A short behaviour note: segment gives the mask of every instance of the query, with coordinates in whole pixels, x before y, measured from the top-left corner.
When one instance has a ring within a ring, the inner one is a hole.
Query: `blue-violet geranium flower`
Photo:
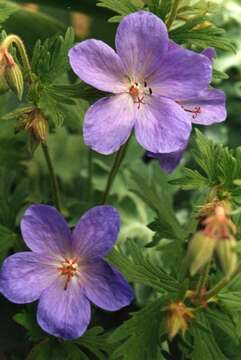
[[[169,41],[166,26],[161,19],[149,12],[140,11],[126,16],[118,26],[116,36],[116,52],[102,41],[91,39],[83,41],[72,48],[69,53],[71,67],[80,79],[102,91],[114,94],[100,99],[90,107],[86,113],[84,123],[84,140],[87,145],[97,152],[104,154],[109,154],[118,150],[127,140],[134,128],[137,141],[148,151],[155,153],[169,153],[178,151],[185,148],[191,131],[192,123],[207,124],[224,120],[223,105],[225,95],[217,90],[208,88],[212,78],[212,62],[209,57],[183,48]],[[211,105],[203,106],[203,100],[206,96],[215,98],[212,102],[218,103],[218,110]]]
[[[197,124],[208,125],[224,121],[227,115],[225,104],[225,95],[223,91],[209,87],[209,88],[201,92],[200,94],[193,98],[188,99],[179,102],[182,107],[186,112],[192,122]],[[146,152],[147,156],[158,160],[161,168],[167,173],[171,173],[177,166],[180,162],[188,144],[188,138],[187,143],[182,146],[178,151],[166,153],[158,153]],[[205,56],[212,62],[216,54],[215,50],[211,48],[207,48],[201,53]],[[168,51],[172,51],[176,49],[181,49],[181,47],[173,42],[169,43]]]
[[[3,264],[0,275],[0,290],[11,301],[17,303],[29,303],[39,299],[37,314],[37,320],[39,324],[46,332],[64,339],[73,339],[82,335],[90,322],[91,314],[90,301],[105,310],[115,311],[129,304],[133,297],[131,288],[121,274],[102,259],[115,243],[119,231],[120,221],[117,211],[110,206],[98,206],[90,210],[80,219],[73,232],[71,233],[64,219],[55,208],[45,205],[34,205],[28,208],[21,221],[21,230],[25,242],[32,252],[20,252],[6,258]]]

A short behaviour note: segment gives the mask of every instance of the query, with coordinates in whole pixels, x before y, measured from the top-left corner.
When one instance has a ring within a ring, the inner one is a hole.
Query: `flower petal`
[[[225,105],[225,94],[223,91],[216,89],[209,89],[202,93],[198,97],[181,102],[180,103],[186,112],[192,122],[196,124],[206,125],[210,125],[216,123],[222,122],[226,119],[227,113]],[[195,112],[189,112],[193,110]]]
[[[168,46],[168,36],[166,27],[160,18],[148,12],[143,11],[139,11],[124,17],[117,29],[116,38],[116,46],[117,52],[124,64],[128,76],[133,80],[139,81],[143,80],[160,66],[160,61],[167,50]]]
[[[31,205],[26,211],[21,221],[21,229],[24,240],[28,247],[33,251],[37,253],[51,253],[55,255],[60,254],[64,255],[70,249],[71,243],[71,233],[69,229],[65,220],[59,212],[53,207],[45,205]]]
[[[88,268],[86,281],[83,285],[87,296],[93,303],[104,310],[115,311],[130,304],[133,299],[133,294],[132,290],[130,286],[120,273],[108,264],[104,260],[100,260]]]
[[[120,226],[120,219],[117,211],[111,206],[104,205],[95,207],[86,212],[84,216],[82,216],[75,228],[73,232],[73,246],[76,253],[85,258],[90,258],[103,257],[113,246],[117,239],[118,234]]]
[[[182,148],[184,148],[188,140],[191,130],[191,122],[183,109],[173,101],[167,98],[152,96],[150,102],[142,105],[137,114],[137,120],[135,126],[135,132],[138,142],[147,150],[154,153],[166,153],[178,151]]]
[[[21,252],[8,257],[4,260],[0,274],[0,289],[4,296],[14,303],[29,303],[38,299],[43,291],[57,278],[58,274],[55,266],[54,265],[54,260],[47,256],[31,253],[33,252]]]
[[[214,48],[209,47],[209,48],[204,49],[202,52],[202,54],[209,58],[210,61],[214,61],[213,60],[216,56],[216,52]]]
[[[110,154],[118,150],[122,144],[124,144],[128,138],[134,125],[134,117],[135,111],[133,101],[129,94],[120,94],[122,95],[117,95],[100,99],[89,108],[85,116],[84,127],[84,140],[87,146],[102,154]]]
[[[151,88],[152,88],[153,94],[160,94],[158,95],[169,97],[177,101],[187,99],[198,95],[202,91],[206,89],[211,81],[212,77],[212,63],[207,56],[185,49],[179,46],[172,46],[170,51],[168,51],[164,59],[160,64],[159,68],[150,78],[146,80]]]
[[[42,293],[39,301],[37,315],[37,320],[42,329],[50,334],[67,340],[71,340],[80,337],[85,331],[90,321],[91,315],[90,303],[84,294],[78,281],[72,281],[65,291],[64,288],[64,284],[65,280],[61,277],[56,280],[53,284]]]
[[[178,165],[180,162],[184,152],[185,152],[185,148],[178,151],[169,153],[153,153],[149,152],[148,151],[147,156],[154,158],[158,160],[161,168],[168,174],[175,170],[175,169]]]
[[[125,87],[125,80],[124,71],[122,63],[119,57],[112,48],[103,42],[98,40],[90,39],[82,42],[74,46],[69,52],[69,59],[71,67],[77,76],[82,80],[100,90],[114,93],[123,91]]]

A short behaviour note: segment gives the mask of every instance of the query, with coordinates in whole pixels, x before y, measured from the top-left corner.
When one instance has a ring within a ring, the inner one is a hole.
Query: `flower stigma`
[[[134,103],[138,104],[138,109],[140,109],[141,104],[145,105],[144,98],[147,96],[151,96],[152,94],[152,89],[147,87],[147,84],[145,80],[143,83],[131,82],[131,85],[129,89],[129,93],[132,97],[134,101]]]
[[[79,269],[78,262],[78,258],[70,259],[65,258],[60,267],[58,267],[59,272],[60,270],[60,275],[65,276],[66,276],[66,282],[65,280],[64,290],[67,290],[69,284],[71,279],[75,276],[78,276],[78,267]]]

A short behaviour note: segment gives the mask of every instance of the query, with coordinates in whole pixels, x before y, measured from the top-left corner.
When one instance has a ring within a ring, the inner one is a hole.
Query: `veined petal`
[[[125,83],[127,80],[124,75],[124,71],[122,63],[119,57],[112,48],[103,42],[95,39],[89,39],[91,40],[86,40],[74,46],[69,52],[70,65],[77,76],[82,80],[100,90],[104,91],[117,93],[123,91],[126,87]]]
[[[4,296],[14,303],[29,303],[38,299],[43,291],[57,278],[58,274],[54,261],[51,257],[33,253],[31,252],[21,252],[8,257],[4,260],[0,274],[0,289]]]
[[[66,290],[64,290],[64,284],[65,280],[62,278],[58,278],[55,282],[42,293],[39,301],[37,315],[37,320],[42,329],[50,334],[67,340],[71,340],[80,337],[86,330],[90,321],[91,315],[90,303],[83,293],[83,292],[78,281],[71,281]]]
[[[90,258],[103,257],[113,246],[117,239],[118,234],[120,226],[120,219],[117,211],[111,206],[104,205],[102,206],[98,206],[89,210],[85,215],[81,217],[73,232],[73,242],[74,252],[84,258]]]
[[[83,285],[87,296],[94,304],[101,308],[105,310],[114,311],[118,310],[123,307],[129,305],[133,299],[133,294],[132,290],[130,286],[120,273],[108,264],[103,260],[101,260],[89,266],[86,275],[86,280]]]
[[[135,132],[137,140],[146,150],[155,153],[168,153],[177,151],[186,146],[191,130],[191,122],[183,109],[176,103],[168,98],[152,96],[149,103],[143,104],[137,113],[137,120],[135,124]]]
[[[154,94],[165,96],[177,101],[186,99],[197,96],[202,91],[208,88],[208,86],[212,78],[212,63],[207,56],[183,48],[175,45],[170,45],[171,49],[167,53],[163,61],[160,61],[159,69],[146,80],[151,88]]]
[[[26,211],[21,221],[21,231],[25,242],[29,248],[33,251],[37,253],[44,253],[56,255],[60,254],[65,255],[70,248],[71,244],[71,233],[62,215],[53,207],[45,205],[31,205]]]
[[[125,67],[126,72],[129,77],[133,78],[137,81],[142,81],[160,66],[160,62],[167,50],[168,46],[168,36],[166,27],[162,20],[158,17],[149,12],[139,11],[124,17],[117,29],[116,38],[116,49]]]
[[[129,94],[121,94],[100,99],[89,108],[85,116],[84,125],[84,140],[87,146],[102,154],[110,154],[118,150],[122,144],[124,144],[129,137],[134,124],[134,117],[135,111],[133,101]]]
[[[208,89],[195,98],[180,102],[181,105],[186,112],[192,122],[196,124],[206,125],[210,125],[216,123],[222,122],[226,119],[227,113],[225,103],[225,94],[223,91],[216,89]]]

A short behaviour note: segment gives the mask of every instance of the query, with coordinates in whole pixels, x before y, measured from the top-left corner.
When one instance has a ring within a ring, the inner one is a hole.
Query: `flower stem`
[[[205,300],[207,301],[215,296],[227,285],[241,272],[241,260],[232,274],[228,276],[226,276],[221,280],[211,289],[207,292],[205,296]]]
[[[89,201],[91,197],[92,180],[92,153],[91,149],[89,149],[88,156],[88,184],[87,186],[88,195],[87,197]]]
[[[59,211],[61,210],[60,201],[60,197],[59,188],[56,176],[54,170],[53,164],[50,156],[48,147],[46,143],[41,143],[42,148],[43,152],[48,168],[52,185],[53,195],[53,199],[56,207]]]
[[[169,30],[172,24],[176,18],[179,4],[180,0],[174,0],[173,3],[169,16],[166,22],[167,29]]]
[[[199,279],[197,286],[196,292],[198,297],[200,298],[202,295],[202,291],[206,284],[208,279],[208,276],[210,268],[211,263],[210,260],[204,268]]]
[[[4,48],[9,49],[9,47],[13,44],[15,44],[19,52],[22,62],[23,65],[29,77],[31,82],[34,80],[33,77],[32,70],[31,72],[31,67],[26,50],[25,46],[21,38],[16,35],[13,34],[6,37],[1,44],[1,48]]]
[[[116,154],[115,159],[110,172],[108,178],[102,200],[101,204],[105,204],[107,200],[108,196],[114,181],[119,169],[122,162],[126,154],[127,149],[129,141],[129,139],[118,151]]]

